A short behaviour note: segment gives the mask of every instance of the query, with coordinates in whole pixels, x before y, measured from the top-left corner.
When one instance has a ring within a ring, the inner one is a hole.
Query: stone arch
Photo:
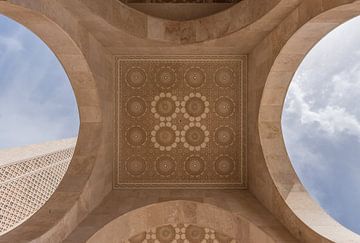
[[[286,150],[281,129],[281,119],[282,111],[287,91],[293,76],[304,57],[319,40],[332,30],[346,21],[360,14],[360,1],[355,1],[354,3],[341,6],[327,11],[312,19],[300,28],[288,41],[282,49],[276,59],[267,78],[261,100],[258,121],[258,129],[265,163],[278,192],[285,203],[290,209],[296,218],[300,219],[305,225],[318,234],[325,240],[337,242],[360,242],[360,236],[352,232],[341,225],[329,216],[311,197],[307,192],[298,178],[292,166]]]
[[[30,241],[41,237],[53,227],[57,224],[60,224],[65,215],[74,210],[78,210],[79,206],[79,198],[84,189],[91,174],[93,166],[97,161],[97,156],[100,146],[99,135],[102,129],[102,114],[100,108],[100,102],[95,81],[87,63],[82,53],[71,38],[56,24],[44,16],[31,10],[8,3],[0,0],[0,13],[14,20],[28,28],[47,44],[59,60],[68,76],[76,98],[80,117],[80,125],[78,139],[74,155],[67,171],[61,183],[45,205],[30,218],[19,226],[1,237],[0,242],[17,242]]]
[[[129,33],[137,37],[152,40],[177,44],[189,44],[211,40],[220,38],[240,30],[253,23],[267,14],[282,1],[286,3],[286,0],[244,0],[227,9],[209,16],[191,20],[183,21],[179,21],[163,19],[151,16],[130,7],[124,3],[118,0],[93,0],[95,1],[79,0],[85,4],[96,14],[100,16],[112,25]]]
[[[129,239],[142,238],[142,234],[149,232],[157,232],[156,229],[171,228],[186,228],[191,225],[200,230],[205,229],[215,232],[215,237],[219,236],[232,242],[231,240],[238,242],[276,242],[266,231],[244,218],[225,210],[209,204],[191,201],[175,200],[177,201],[171,201],[152,204],[129,212],[111,221],[98,231],[87,241],[88,243],[105,242],[113,243],[118,242],[127,242]],[[219,241],[223,243],[228,241]]]

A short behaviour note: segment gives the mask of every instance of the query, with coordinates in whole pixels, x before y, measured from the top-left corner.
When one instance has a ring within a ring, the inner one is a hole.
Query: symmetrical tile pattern
[[[1,235],[17,226],[27,219],[39,209],[50,197],[58,186],[66,171],[73,155],[74,149],[73,147],[22,161],[0,167],[0,235]]]
[[[161,57],[116,57],[117,68],[115,117],[116,135],[114,182],[114,188],[155,187],[179,187],[242,188],[246,187],[245,138],[245,122],[246,56],[222,56],[188,57],[179,56]]]
[[[151,229],[136,235],[130,238],[126,243],[235,243],[235,240],[228,236],[215,231],[215,230],[194,225],[188,224],[175,224],[173,225],[166,225]]]

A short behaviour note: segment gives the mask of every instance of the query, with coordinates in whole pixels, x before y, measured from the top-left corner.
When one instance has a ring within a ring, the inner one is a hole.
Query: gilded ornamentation
[[[114,188],[142,188],[147,187],[160,188],[246,188],[246,130],[245,126],[246,92],[246,56],[240,56],[132,56],[120,56],[116,58],[115,109],[115,135]]]

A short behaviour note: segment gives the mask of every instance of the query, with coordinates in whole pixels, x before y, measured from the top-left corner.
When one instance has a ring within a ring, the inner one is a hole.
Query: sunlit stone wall
[[[70,139],[62,140],[36,145],[32,145],[24,147],[11,149],[0,150],[0,235],[4,234],[19,225],[40,209],[55,191],[63,177],[73,156],[76,139]]]

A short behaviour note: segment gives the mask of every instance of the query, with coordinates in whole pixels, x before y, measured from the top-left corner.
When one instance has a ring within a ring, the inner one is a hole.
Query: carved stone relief
[[[143,232],[132,237],[126,243],[235,243],[235,240],[228,236],[215,231],[215,230],[194,225],[188,224],[175,224],[173,225],[166,225],[151,229],[145,232]]]
[[[130,57],[116,57],[116,84],[115,101],[116,151],[114,171],[114,188],[165,187],[181,188],[185,187],[210,188],[246,188],[245,128],[246,56],[210,56],[188,57],[178,56]]]

